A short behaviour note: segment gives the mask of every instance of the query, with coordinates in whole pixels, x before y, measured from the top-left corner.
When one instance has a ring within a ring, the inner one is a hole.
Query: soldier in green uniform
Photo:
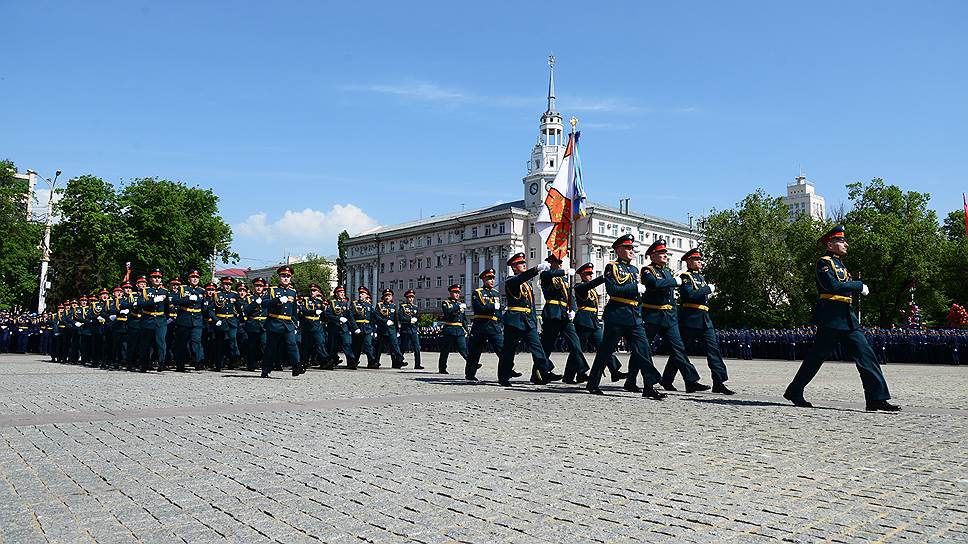
[[[236,303],[236,310],[238,325],[236,332],[236,343],[239,354],[237,362],[240,370],[248,370],[248,367],[242,368],[241,361],[248,352],[248,348],[247,317],[245,312],[246,308],[246,304],[245,300],[249,293],[248,287],[244,282],[240,281],[236,285],[235,290],[237,294]]]
[[[461,291],[460,285],[455,284],[448,286],[449,298],[441,301],[443,329],[441,335],[441,344],[438,362],[438,374],[448,374],[447,367],[448,356],[453,351],[457,351],[465,360],[466,366],[468,358],[468,352],[466,338],[466,319],[464,315],[466,305],[460,301]]]
[[[214,282],[210,282],[205,285],[205,297],[202,303],[202,316],[203,320],[202,339],[202,343],[203,363],[196,367],[196,370],[201,370],[206,366],[211,366],[211,362],[212,354],[215,350],[215,321],[216,323],[214,298],[217,291],[217,287]]]
[[[377,335],[375,349],[376,366],[380,367],[380,360],[383,352],[388,352],[391,358],[392,368],[399,369],[407,365],[399,346],[399,336],[400,320],[399,311],[393,300],[393,291],[388,288],[381,292],[381,301],[376,304],[374,311],[376,322]]]
[[[331,360],[327,368],[335,368],[339,362],[337,355],[341,350],[344,354],[348,367],[354,364],[356,357],[353,351],[353,339],[351,333],[359,328],[355,321],[350,302],[346,299],[344,286],[337,286],[333,291],[333,297],[325,313],[329,326],[329,335],[330,345],[329,352]]]
[[[167,324],[167,305],[169,301],[169,293],[162,283],[163,276],[160,269],[154,267],[149,274],[151,285],[141,289],[139,303],[142,312],[141,327],[141,350],[140,359],[142,372],[146,372],[152,365],[152,354],[157,362],[157,372],[163,371],[167,350],[166,344]]]
[[[575,317],[573,321],[583,351],[593,345],[596,350],[602,345],[603,329],[598,315],[599,307],[599,296],[595,288],[604,284],[605,280],[604,275],[594,279],[594,264],[586,263],[576,270],[581,281],[573,287],[575,303],[577,307]],[[628,374],[621,371],[621,363],[613,352],[607,364],[613,382],[628,379]]]
[[[471,381],[479,381],[476,377],[477,370],[481,367],[479,361],[484,348],[488,343],[495,354],[500,354],[503,349],[504,340],[503,331],[503,314],[501,309],[500,294],[494,287],[496,282],[496,272],[492,267],[480,272],[479,277],[483,283],[482,287],[475,289],[471,297],[472,307],[472,326],[469,337],[468,357],[465,368],[465,378]]]
[[[562,260],[552,254],[545,259],[550,264],[550,270],[543,271],[539,276],[545,303],[542,309],[541,341],[546,356],[550,357],[560,336],[564,336],[569,354],[564,371],[563,382],[570,384],[587,382],[587,374],[590,368],[582,351],[580,341],[572,321],[575,317],[577,307],[567,279],[575,274],[575,269],[562,270]]]
[[[679,286],[680,301],[678,313],[678,322],[684,344],[690,344],[697,341],[703,346],[713,381],[712,392],[728,395],[735,394],[724,384],[728,379],[727,369],[722,357],[716,332],[709,314],[708,299],[715,294],[715,285],[708,283],[702,273],[703,260],[699,248],[694,248],[686,252],[681,259],[687,264],[687,271],[680,275],[683,284]]]
[[[234,368],[239,359],[239,351],[237,341],[238,318],[237,309],[237,302],[238,296],[233,290],[233,280],[229,277],[223,277],[220,281],[222,289],[214,294],[213,300],[215,316],[214,328],[215,336],[212,362],[215,371],[220,372],[223,367],[223,363],[226,356],[230,357],[230,368]]]
[[[887,402],[891,398],[886,381],[871,347],[866,338],[851,304],[853,295],[867,295],[870,289],[860,281],[852,279],[841,259],[847,254],[849,245],[845,237],[845,229],[841,224],[826,233],[820,240],[820,245],[826,247],[826,252],[817,262],[815,276],[819,297],[813,313],[813,320],[817,327],[817,331],[813,346],[783,396],[798,407],[813,407],[805,398],[802,393],[839,342],[854,361],[860,375],[866,399],[866,411],[899,411],[900,407]]]
[[[639,296],[645,292],[645,286],[637,281],[640,272],[631,262],[634,256],[634,237],[629,233],[614,241],[612,246],[618,258],[606,266],[604,273],[606,292],[609,298],[603,312],[604,329],[603,338],[596,354],[586,387],[589,392],[596,395],[604,395],[599,386],[602,375],[620,340],[624,338],[631,355],[626,390],[631,390],[629,382],[635,387],[636,373],[641,373],[644,383],[642,390],[643,397],[658,400],[665,398],[665,394],[655,390],[654,386],[662,378],[652,362],[651,351],[639,307]]]
[[[370,293],[367,287],[361,285],[358,289],[358,298],[351,303],[352,315],[357,327],[353,332],[352,345],[355,359],[347,364],[347,368],[352,370],[357,368],[361,357],[365,354],[367,358],[367,368],[377,368],[372,346],[372,341],[375,334],[372,327],[373,311],[370,301]]]
[[[105,288],[101,288],[98,292],[97,298],[92,301],[91,308],[93,320],[92,335],[92,344],[91,348],[92,354],[92,366],[103,369],[107,368],[108,351],[106,348],[109,344],[109,331],[107,315],[107,303],[109,296],[109,291]]]
[[[97,298],[92,296],[81,295],[80,299],[80,305],[75,315],[75,326],[78,328],[80,363],[85,366],[92,365],[92,340],[93,330],[96,325],[94,319],[95,316],[91,305],[92,299]]]
[[[652,263],[641,270],[641,283],[647,287],[641,299],[641,306],[646,333],[651,342],[660,333],[670,349],[671,353],[662,375],[661,385],[667,390],[677,390],[673,384],[677,371],[684,376],[686,392],[707,391],[710,387],[701,383],[699,374],[688,358],[679,331],[675,297],[676,288],[683,282],[680,277],[673,275],[668,266],[669,257],[665,239],[658,239],[646,251]]]
[[[112,295],[107,304],[107,312],[111,330],[110,361],[112,369],[120,369],[126,360],[127,328],[128,315],[130,311],[132,299],[130,292],[130,285],[127,281],[121,286],[113,287]],[[125,294],[125,285],[129,293]]]
[[[516,349],[522,341],[531,355],[533,363],[531,375],[531,383],[544,384],[560,380],[563,376],[553,373],[554,365],[547,357],[540,342],[534,304],[533,290],[528,282],[541,272],[551,269],[547,262],[529,270],[524,253],[516,253],[509,258],[507,264],[514,274],[505,279],[504,286],[507,303],[504,314],[504,345],[499,357],[498,370],[498,382],[504,386],[511,386],[510,378],[514,376],[513,366]]]
[[[187,285],[180,285],[173,298],[172,304],[176,309],[175,328],[174,357],[177,372],[185,372],[189,357],[196,369],[200,366],[204,356],[201,343],[203,323],[202,308],[205,296],[204,290],[199,286],[200,276],[200,271],[196,269],[191,269],[186,276]]]
[[[129,284],[123,285],[125,290],[125,294],[129,300],[129,310],[127,325],[126,369],[133,372],[140,368],[140,362],[142,338],[141,333],[141,324],[142,316],[140,302],[141,297],[140,292],[147,284],[147,279],[140,275],[135,281],[134,288]]]
[[[287,264],[277,269],[277,274],[280,284],[269,288],[268,297],[268,317],[266,321],[267,341],[266,354],[263,361],[262,372],[262,378],[268,378],[278,359],[285,359],[292,365],[292,376],[298,376],[304,372],[300,362],[299,353],[296,341],[296,327],[295,320],[297,316],[296,303],[297,292],[291,287],[292,269]]]
[[[399,305],[400,321],[400,340],[401,352],[405,352],[408,348],[413,350],[415,364],[414,369],[423,369],[420,357],[421,349],[418,322],[419,318],[419,309],[415,302],[415,292],[412,290],[407,290],[404,294],[405,301]]]
[[[300,354],[303,367],[308,369],[312,360],[322,367],[326,366],[329,356],[326,350],[325,332],[323,326],[323,314],[326,309],[326,302],[322,296],[321,287],[315,283],[309,285],[310,296],[305,298],[300,302],[298,310],[301,331]]]
[[[266,282],[263,278],[256,278],[253,282],[253,293],[243,297],[241,301],[244,317],[244,326],[247,338],[246,367],[247,371],[253,371],[257,368],[261,368],[261,362],[264,356],[266,345],[266,337],[265,324],[268,312],[267,296],[265,292]]]

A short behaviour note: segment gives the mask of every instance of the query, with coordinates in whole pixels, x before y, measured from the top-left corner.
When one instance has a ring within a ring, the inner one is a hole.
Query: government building
[[[549,253],[533,226],[547,194],[547,187],[555,177],[567,144],[562,115],[555,110],[554,60],[551,56],[546,110],[540,117],[538,140],[531,151],[526,174],[519,189],[525,198],[487,207],[447,214],[390,226],[382,226],[354,235],[346,241],[347,295],[354,299],[358,287],[365,284],[377,300],[382,289],[389,287],[399,299],[406,289],[415,289],[417,306],[427,311],[438,312],[450,284],[460,284],[469,310],[472,290],[481,285],[477,275],[484,269],[493,268],[497,271],[498,291],[509,271],[505,261],[516,252],[524,252],[531,267],[540,263]],[[680,258],[685,251],[698,244],[700,235],[683,223],[628,210],[627,202],[619,208],[588,201],[586,217],[576,219],[577,246],[575,266],[592,261],[598,276],[609,261],[615,258],[610,244],[622,234],[632,233],[641,244],[637,247],[637,267],[646,264],[645,250],[652,241],[662,238],[667,240],[670,251],[670,267],[681,268]],[[536,284],[534,290],[538,309],[543,303],[540,288]]]

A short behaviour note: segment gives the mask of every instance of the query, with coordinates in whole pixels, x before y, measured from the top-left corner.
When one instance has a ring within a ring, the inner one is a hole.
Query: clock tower
[[[527,175],[523,178],[525,206],[536,216],[538,209],[543,205],[547,192],[547,186],[554,178],[558,170],[567,143],[564,139],[562,117],[556,110],[554,76],[555,58],[552,54],[548,57],[549,71],[549,80],[547,109],[540,118],[539,132],[538,139],[532,150],[527,170]]]

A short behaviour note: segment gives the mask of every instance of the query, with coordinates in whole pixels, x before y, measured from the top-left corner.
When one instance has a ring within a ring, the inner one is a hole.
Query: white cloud
[[[329,211],[322,211],[306,208],[300,211],[287,210],[279,219],[271,222],[265,212],[254,213],[240,223],[233,225],[233,231],[240,236],[268,240],[284,239],[301,242],[318,241],[335,241],[341,231],[346,230],[352,235],[376,227],[379,223],[354,204],[335,204]]]
[[[418,81],[400,83],[353,85],[344,87],[344,89],[354,91],[362,91],[394,95],[409,98],[431,101],[460,102],[467,100],[467,96],[459,91],[445,88],[433,82]]]

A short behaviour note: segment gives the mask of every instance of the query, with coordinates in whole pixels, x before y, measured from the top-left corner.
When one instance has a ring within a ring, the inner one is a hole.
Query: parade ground
[[[1,542],[443,542],[968,542],[968,368],[951,366],[889,365],[883,368],[901,414],[865,412],[860,381],[852,364],[827,363],[805,393],[816,409],[795,408],[780,397],[799,364],[785,361],[728,361],[735,396],[674,392],[664,402],[646,400],[604,380],[605,397],[593,397],[570,385],[533,386],[520,377],[512,389],[497,386],[494,355],[485,355],[478,385],[463,381],[463,360],[452,356],[449,376],[436,374],[436,353],[425,353],[423,364],[432,370],[313,370],[296,378],[278,371],[270,380],[249,372],[133,373],[51,364],[39,356],[0,355],[0,532]],[[531,362],[519,355],[516,369],[527,374]]]

